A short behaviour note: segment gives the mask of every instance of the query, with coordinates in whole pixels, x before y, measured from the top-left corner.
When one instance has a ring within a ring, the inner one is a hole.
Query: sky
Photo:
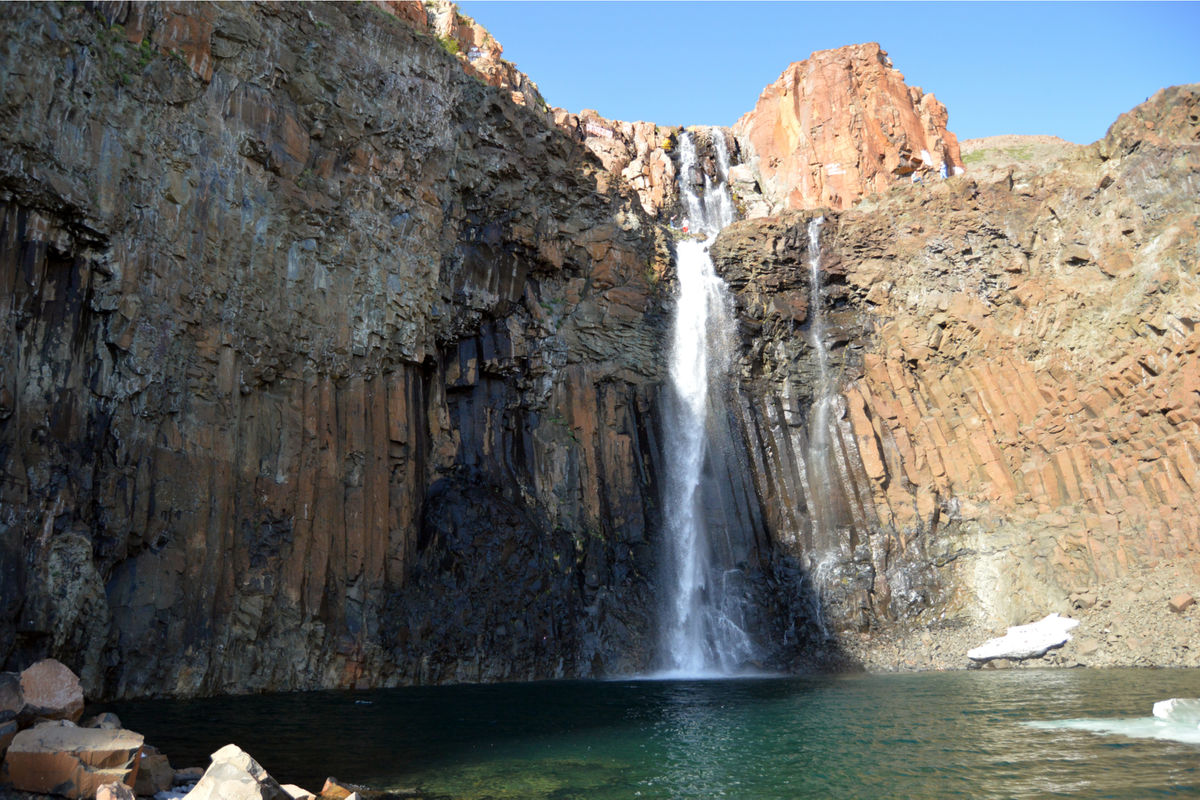
[[[1051,134],[1082,144],[1100,139],[1117,116],[1166,86],[1200,81],[1200,2],[888,2],[527,2],[468,0],[458,7],[486,27],[504,47],[504,55],[537,83],[548,104],[576,112],[589,107],[612,119],[650,121],[665,125],[730,125],[753,107],[762,89],[776,79],[790,63],[807,58],[813,51],[864,42],[879,41],[908,82],[936,95],[949,108],[949,128],[962,139],[1002,134]]]

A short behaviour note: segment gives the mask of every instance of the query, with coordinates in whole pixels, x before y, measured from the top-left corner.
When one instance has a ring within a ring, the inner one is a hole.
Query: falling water
[[[680,192],[690,236],[677,242],[678,294],[670,359],[670,389],[666,417],[666,479],[664,495],[664,523],[667,542],[668,587],[671,593],[665,613],[663,649],[668,672],[677,675],[730,674],[754,658],[754,647],[745,629],[741,570],[735,565],[727,529],[710,530],[702,513],[699,491],[706,460],[720,455],[710,451],[712,429],[725,417],[721,389],[727,383],[734,335],[732,304],[724,282],[716,275],[708,250],[722,228],[734,220],[734,209],[726,183],[729,160],[722,134],[711,135],[718,163],[716,180],[704,175],[702,196],[696,194],[693,179],[697,166],[695,142],[689,132],[680,139]]]
[[[815,355],[817,371],[809,417],[809,429],[806,470],[811,531],[811,540],[806,552],[807,564],[816,586],[813,595],[815,616],[822,633],[828,637],[822,605],[821,594],[836,568],[838,553],[837,534],[832,506],[833,490],[830,415],[834,397],[829,372],[828,348],[825,333],[825,321],[821,290],[821,265],[820,230],[825,218],[818,216],[810,220],[807,227],[808,241],[810,289],[809,316],[809,343]]]
[[[812,530],[812,542],[809,555],[819,580],[822,568],[837,546],[830,501],[833,496],[830,451],[830,415],[833,394],[830,380],[820,273],[821,254],[819,237],[824,218],[819,216],[810,220],[807,226],[810,282],[810,316],[809,333],[810,345],[816,357],[817,372],[809,421],[809,436],[806,471],[809,483],[809,500]]]

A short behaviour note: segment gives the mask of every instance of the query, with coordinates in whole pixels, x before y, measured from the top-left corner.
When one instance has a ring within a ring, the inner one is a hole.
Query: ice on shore
[[[1054,612],[1043,619],[1033,623],[1008,628],[1005,636],[992,639],[967,652],[968,657],[974,661],[983,662],[999,658],[1016,659],[1025,659],[1043,656],[1048,650],[1064,645],[1071,637],[1068,632],[1079,624],[1078,620],[1063,617]]]
[[[1118,735],[1134,738],[1148,738],[1200,745],[1200,699],[1173,698],[1154,703],[1152,717],[1121,719],[1075,719],[1027,722],[1028,727],[1046,730],[1078,730],[1101,734]]]

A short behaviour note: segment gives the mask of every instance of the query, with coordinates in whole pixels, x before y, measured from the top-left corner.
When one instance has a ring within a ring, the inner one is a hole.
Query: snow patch
[[[992,639],[966,653],[971,660],[982,662],[1002,658],[1021,660],[1042,656],[1049,650],[1065,644],[1071,637],[1068,632],[1079,624],[1078,620],[1062,617],[1054,612],[1041,620],[1026,625],[1009,627],[1005,636]]]

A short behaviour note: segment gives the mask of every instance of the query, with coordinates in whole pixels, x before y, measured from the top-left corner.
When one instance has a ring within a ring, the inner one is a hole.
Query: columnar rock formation
[[[1068,611],[1075,587],[1103,585],[1137,567],[1198,562],[1200,494],[1200,280],[1195,259],[1200,202],[1192,189],[1200,175],[1200,87],[1168,89],[1117,121],[1107,136],[1052,173],[1009,173],[990,185],[959,178],[862,204],[827,223],[834,313],[841,316],[843,407],[839,424],[848,573],[858,588],[841,598],[840,624],[851,627],[916,613],[960,613],[992,623],[1025,621],[1042,610]],[[757,395],[784,398],[782,418],[760,413],[772,429],[804,423],[802,397],[811,356],[789,330],[806,319],[801,261],[804,215],[735,224],[717,245],[719,263],[742,287],[742,309],[753,335],[745,362],[747,379],[769,379],[774,387]],[[801,486],[768,461],[762,479],[777,486]]]
[[[117,4],[4,6],[0,259],[5,314],[0,361],[0,659],[18,667],[52,653],[79,671],[89,694],[196,693],[587,673],[639,657],[636,632],[645,625],[655,426],[650,411],[658,369],[657,304],[667,257],[633,197],[619,192],[597,162],[542,114],[469,77],[437,41],[374,5]]]
[[[739,120],[734,128],[735,135],[752,157],[763,193],[774,210],[825,207],[843,210],[865,195],[881,192],[913,176],[936,177],[943,166],[950,175],[962,168],[956,136],[947,130],[947,109],[934,97],[904,83],[904,78],[876,42],[812,53],[808,60],[792,64],[762,93],[754,109]]]
[[[0,6],[7,44],[0,61],[0,591],[0,661],[11,670],[54,655],[78,671],[91,698],[626,673],[649,664],[663,441],[657,416],[672,274],[669,218],[677,210],[674,129],[543,110],[525,76],[470,56],[491,40],[451,8],[413,3],[277,5],[108,3]],[[827,215],[822,242],[830,368],[839,378],[833,511],[844,542],[821,600],[835,630],[882,631],[900,621],[950,617],[1018,622],[1065,604],[1068,591],[1142,565],[1195,556],[1199,464],[1196,247],[1197,89],[1187,86],[1158,96],[1058,170],[927,182]],[[805,460],[814,367],[802,332],[809,319],[806,213],[734,224],[713,247],[714,262],[737,293],[744,347],[721,438],[729,468],[707,477],[706,511],[747,527],[755,549],[744,560],[777,667],[814,654],[812,577],[796,568],[812,530]],[[904,86],[877,46],[853,46],[794,66],[739,126],[742,148],[758,158],[730,174],[746,205],[843,208],[915,171],[959,164],[940,103]]]

